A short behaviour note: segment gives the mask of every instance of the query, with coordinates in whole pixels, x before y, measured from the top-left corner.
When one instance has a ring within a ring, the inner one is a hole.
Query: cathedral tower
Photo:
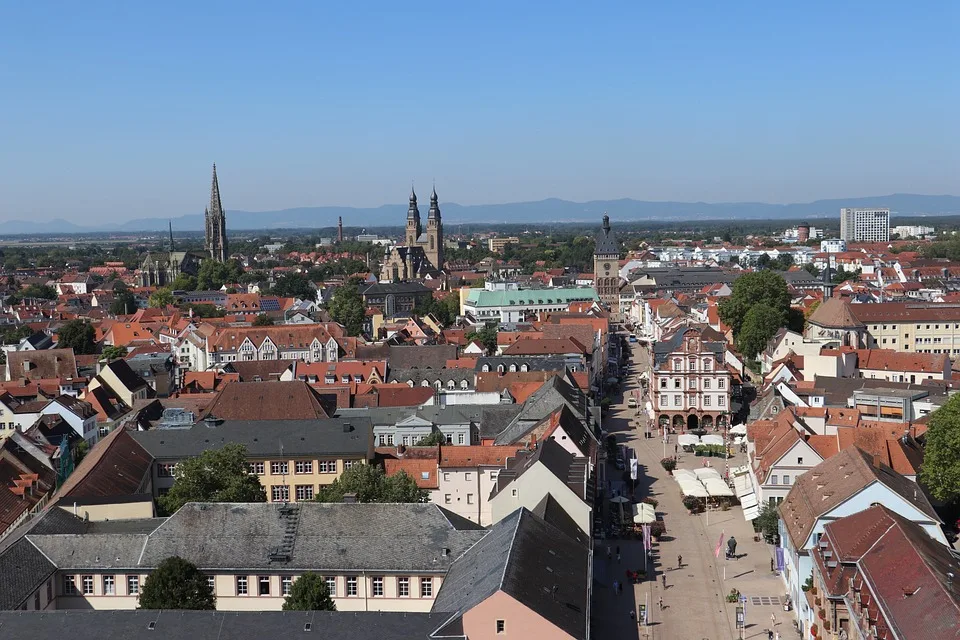
[[[442,222],[440,209],[438,203],[438,197],[434,186],[430,200],[430,207],[428,215],[427,228],[427,240],[424,250],[431,264],[438,270],[442,270],[444,265],[444,254]]]
[[[409,202],[409,206],[407,215],[405,237],[405,245],[409,247],[415,246],[421,234],[421,223],[420,214],[417,203],[417,198],[415,192],[412,187]]]
[[[220,262],[225,262],[229,256],[226,229],[225,211],[223,209],[220,196],[216,167],[214,163],[212,179],[210,203],[205,212],[205,248],[213,259]]]

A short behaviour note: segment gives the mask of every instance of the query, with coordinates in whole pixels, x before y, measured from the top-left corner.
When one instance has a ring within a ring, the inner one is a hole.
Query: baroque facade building
[[[429,277],[439,277],[444,267],[444,249],[443,228],[437,193],[434,187],[430,200],[426,232],[423,231],[416,193],[411,189],[405,230],[404,245],[395,247],[388,252],[381,268],[380,282],[396,282]]]
[[[601,232],[596,239],[594,255],[594,284],[601,301],[609,305],[612,310],[616,311],[619,305],[619,267],[620,247],[615,235],[611,230],[609,216],[604,214]]]
[[[666,340],[658,344],[654,356],[653,376],[651,397],[658,428],[672,427],[678,430],[723,428],[729,424],[732,395],[735,380],[724,362],[724,347],[722,343],[705,340],[701,328],[688,327],[682,329]]]
[[[214,163],[213,170],[210,200],[210,204],[205,210],[205,248],[213,259],[219,262],[225,262],[229,257],[225,212],[222,206],[220,195],[216,167]]]

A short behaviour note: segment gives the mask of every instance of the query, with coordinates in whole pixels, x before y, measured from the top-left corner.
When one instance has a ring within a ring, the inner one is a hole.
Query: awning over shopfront
[[[748,468],[746,466],[736,468],[732,470],[734,481],[734,489],[744,514],[745,520],[750,521],[758,517],[760,509],[758,501],[749,472]]]

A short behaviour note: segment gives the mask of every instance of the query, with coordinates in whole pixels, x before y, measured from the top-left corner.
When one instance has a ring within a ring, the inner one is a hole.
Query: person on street
[[[635,620],[636,619],[636,615],[635,611],[631,608],[629,612],[629,615],[631,620]]]
[[[620,588],[619,581],[615,580],[613,582],[613,588],[615,595],[619,595],[620,592]]]
[[[677,559],[677,565],[678,569],[682,568],[682,555],[678,554]]]
[[[775,628],[777,623],[776,620],[776,615],[772,612],[770,616],[771,622],[771,628]]]
[[[607,545],[606,550],[608,558],[609,561],[612,557],[612,553],[610,545]]]
[[[617,562],[620,563],[621,563],[621,555],[619,551],[617,553]]]
[[[666,577],[665,573],[662,573],[661,576],[662,585],[665,590],[666,588]]]
[[[658,605],[661,612],[664,608],[664,605],[662,596],[661,596],[658,601]]]

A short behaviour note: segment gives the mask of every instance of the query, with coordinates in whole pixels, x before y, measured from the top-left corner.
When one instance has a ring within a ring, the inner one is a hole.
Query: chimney
[[[343,426],[343,432],[345,433],[349,433],[353,431],[354,430],[353,426],[349,423],[344,423]]]
[[[343,503],[348,504],[355,504],[358,502],[356,493],[345,493],[343,496]]]
[[[441,554],[442,552],[442,557],[448,557],[450,554],[451,550],[448,548],[442,548]]]

